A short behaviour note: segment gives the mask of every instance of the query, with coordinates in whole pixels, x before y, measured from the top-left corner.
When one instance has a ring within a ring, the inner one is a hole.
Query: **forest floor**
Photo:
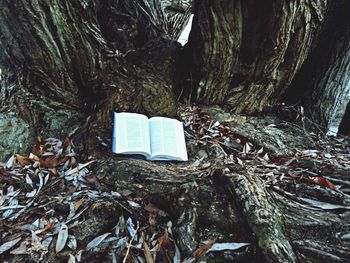
[[[226,240],[214,235],[198,236],[199,241],[190,253],[183,254],[183,246],[178,235],[174,235],[174,227],[178,225],[179,219],[175,221],[170,212],[152,202],[141,194],[134,192],[145,187],[141,183],[128,187],[107,187],[108,175],[94,168],[99,161],[90,157],[82,159],[83,153],[78,151],[70,138],[38,138],[28,155],[16,154],[0,165],[0,262],[7,262],[148,262],[206,262],[205,258],[218,258],[223,253],[230,252],[238,254],[255,248],[257,243],[250,238],[235,240]],[[196,106],[181,107],[180,116],[185,126],[185,132],[190,160],[185,163],[165,163],[166,169],[180,175],[185,171],[195,178],[194,184],[201,180],[209,180],[218,175],[230,178],[235,173],[249,171],[261,179],[265,187],[273,190],[308,208],[320,211],[350,211],[350,140],[345,137],[332,137],[308,132],[301,126],[272,117],[260,118],[229,115],[215,108],[202,109]],[[160,183],[172,185],[178,178],[166,177],[158,180]],[[111,141],[101,140],[101,144],[107,152]],[[350,232],[340,237],[350,242]],[[139,160],[146,165],[147,161]]]

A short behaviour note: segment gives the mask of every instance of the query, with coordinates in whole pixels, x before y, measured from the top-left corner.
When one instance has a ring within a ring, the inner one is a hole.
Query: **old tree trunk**
[[[350,6],[350,1],[332,1],[329,6],[324,25],[321,30],[317,39],[314,38],[313,49],[294,80],[285,96],[291,103],[302,101],[311,114],[313,119],[317,121],[321,126],[334,129],[336,130],[341,122],[346,108],[350,100],[350,43],[348,40],[350,37],[350,24],[348,21]],[[349,135],[349,117],[344,117],[343,126],[342,124],[339,131]]]
[[[324,15],[340,8],[329,5],[326,0],[298,0],[240,1],[236,0],[200,1],[189,1],[171,0],[167,1],[145,0],[136,1],[120,0],[99,1],[37,0],[0,0],[0,64],[1,68],[0,157],[4,159],[13,153],[28,151],[36,136],[70,136],[83,150],[87,157],[96,159],[94,174],[101,179],[96,188],[100,191],[128,192],[127,196],[146,204],[148,208],[127,208],[123,199],[103,201],[92,205],[78,226],[69,226],[69,232],[77,236],[79,250],[97,235],[112,231],[120,215],[130,216],[146,226],[151,206],[153,212],[162,209],[165,216],[158,220],[160,225],[169,221],[173,221],[172,245],[177,244],[182,258],[190,257],[203,241],[216,238],[221,242],[247,242],[253,244],[242,250],[208,254],[202,258],[203,262],[346,262],[349,258],[350,212],[350,198],[343,193],[306,184],[301,186],[287,185],[302,197],[317,197],[324,201],[332,200],[337,203],[337,210],[331,209],[325,211],[300,203],[297,194],[284,195],[280,188],[268,187],[269,182],[256,176],[256,171],[236,162],[228,162],[214,154],[202,158],[210,158],[211,169],[191,165],[155,163],[112,156],[109,151],[112,111],[130,111],[153,115],[176,116],[178,111],[178,98],[183,97],[199,103],[223,105],[233,113],[259,113],[276,104],[291,82],[312,49],[317,49],[316,40],[324,23]],[[334,63],[346,63],[337,59],[348,46],[349,35],[345,34],[334,46],[337,52],[328,57],[326,63],[332,73],[338,69],[348,71],[348,64],[335,68]],[[343,167],[318,167],[317,161],[307,160],[304,165],[310,173],[328,171],[338,180],[345,179],[349,172]],[[188,45],[183,48],[175,41],[187,21],[192,10],[194,14],[193,27]],[[249,139],[253,128],[248,123],[229,121],[237,118],[227,113],[214,114],[214,118],[224,121],[235,130],[241,124]],[[197,157],[197,152],[207,150],[199,145],[189,146],[191,162]],[[257,144],[274,150],[265,139],[258,134],[254,139]],[[318,97],[316,86],[328,85],[329,78],[312,84],[314,97]],[[3,229],[14,231],[17,220],[0,224]],[[161,255],[162,249],[157,257],[158,262],[168,262],[169,255]],[[56,262],[55,253],[48,253],[43,260]],[[86,252],[84,261],[90,262],[97,254]],[[136,263],[133,248],[128,260]],[[13,262],[29,259],[24,256],[15,258]],[[104,255],[102,260],[111,260],[110,255]],[[10,258],[0,253],[0,260]],[[35,215],[40,216],[40,209],[36,207]],[[70,251],[61,257],[68,260]],[[260,131],[266,135],[271,127]],[[176,251],[171,245],[168,251]],[[0,169],[0,176],[6,176]],[[347,94],[339,93],[342,98]]]

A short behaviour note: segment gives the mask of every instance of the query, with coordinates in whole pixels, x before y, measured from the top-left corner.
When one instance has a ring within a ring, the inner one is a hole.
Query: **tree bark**
[[[347,104],[346,110],[341,123],[339,127],[339,133],[345,135],[350,135],[350,127],[349,122],[350,124],[350,103]]]
[[[14,1],[0,0],[0,44],[5,53],[1,59],[0,66],[6,68],[4,86],[1,86],[1,102],[0,127],[8,126],[13,138],[25,132],[24,140],[43,130],[50,136],[77,130],[87,130],[87,135],[82,131],[79,138],[87,149],[87,155],[100,156],[94,171],[103,178],[101,188],[133,191],[135,197],[152,203],[167,212],[167,217],[176,223],[174,234],[184,256],[190,256],[201,240],[206,240],[217,235],[225,241],[239,240],[252,243],[254,247],[243,252],[245,258],[268,262],[287,262],[321,260],[343,260],[347,259],[346,240],[336,240],[335,233],[346,236],[349,231],[349,212],[327,214],[332,221],[332,232],[326,240],[339,246],[327,248],[327,253],[316,249],[325,246],[319,233],[312,235],[318,228],[314,219],[319,219],[321,228],[329,226],[322,213],[293,202],[270,189],[251,171],[241,170],[237,165],[232,167],[214,158],[212,171],[197,170],[185,165],[152,163],[141,160],[125,159],[110,155],[98,140],[110,137],[112,111],[129,111],[172,116],[176,114],[177,103],[173,90],[176,84],[177,60],[182,47],[173,41],[189,13],[187,9],[172,29],[169,25],[173,10],[167,14],[159,1],[85,1],[49,0]],[[257,112],[278,99],[305,58],[317,27],[324,17],[325,0],[283,1],[271,0],[265,5],[250,1],[195,1],[195,18],[189,48],[193,55],[192,74],[198,87],[194,94],[199,101],[206,103],[226,103],[237,112]],[[103,217],[103,227],[90,221],[76,231],[84,243],[104,227],[109,229],[115,222],[106,208],[95,215]],[[348,196],[333,192],[325,197],[340,198],[345,206],[350,204]],[[113,206],[128,214],[136,213],[114,200]],[[221,257],[229,263],[236,254],[223,253]],[[143,210],[137,214],[143,221],[149,215]],[[255,141],[263,142],[267,140],[254,134]],[[10,122],[11,113],[15,115],[15,122]],[[254,24],[250,17],[258,18]]]
[[[125,190],[130,191],[146,204],[150,203],[167,214],[167,218],[173,222],[176,239],[183,257],[190,256],[201,240],[217,237],[223,242],[233,239],[237,241],[253,243],[251,247],[242,253],[237,252],[212,254],[203,257],[201,262],[217,262],[213,259],[218,259],[224,262],[347,262],[349,257],[348,244],[348,234],[350,230],[350,210],[332,209],[324,211],[302,201],[303,197],[307,198],[316,197],[320,200],[346,206],[350,205],[350,198],[344,193],[317,187],[306,183],[295,185],[292,180],[282,189],[273,184],[269,185],[256,173],[237,166],[226,166],[218,161],[213,168],[211,175],[204,178],[199,175],[202,171],[180,165],[168,164],[158,164],[136,159],[108,158],[98,163],[96,174],[105,175],[101,188],[121,192]],[[344,170],[332,170],[332,178],[345,179],[348,171]],[[318,172],[326,174],[330,172],[316,162],[310,171]],[[137,214],[140,221],[147,217],[148,212],[140,208],[137,212],[128,211],[132,214]],[[89,225],[82,225],[78,232],[89,233],[90,239],[97,234],[89,231]],[[106,217],[115,225],[117,218],[102,214],[102,221]]]
[[[167,35],[173,40],[178,40],[181,33],[185,26],[186,26],[192,12],[193,0],[164,0],[160,1],[160,7],[159,5],[159,1],[155,0],[148,1],[155,7],[153,9],[157,11],[159,17],[163,17],[163,24],[166,28]]]
[[[250,113],[260,112],[277,101],[288,86],[308,54],[309,48],[316,31],[323,20],[326,9],[326,1],[322,0],[316,1],[281,1],[273,0],[262,3],[255,1],[234,1],[222,0],[213,2],[207,1],[195,1],[193,28],[190,37],[190,47],[193,54],[192,60],[193,64],[192,72],[193,80],[197,89],[194,94],[199,101],[209,104],[227,104],[237,113],[243,112]]]
[[[296,77],[285,96],[291,102],[295,102],[301,100],[307,107],[314,121],[319,124],[326,130],[333,126],[337,131],[350,99],[350,25],[348,21],[348,17],[350,13],[350,5],[349,1],[332,1],[330,3],[325,22],[319,37],[314,45],[314,49]]]
[[[60,0],[34,1],[1,1],[0,21],[2,25],[0,31],[0,45],[5,54],[1,56],[0,64],[17,85],[16,92],[11,93],[12,109],[28,123],[32,126],[42,128],[50,133],[56,134],[87,116],[97,113],[98,124],[109,125],[112,110],[126,110],[146,113],[150,115],[159,114],[173,116],[176,112],[176,101],[172,90],[175,79],[175,60],[180,50],[180,45],[171,40],[184,25],[189,15],[187,11],[180,15],[182,19],[165,21],[162,7],[159,1],[80,1],[74,2]],[[165,23],[176,23],[170,32]]]

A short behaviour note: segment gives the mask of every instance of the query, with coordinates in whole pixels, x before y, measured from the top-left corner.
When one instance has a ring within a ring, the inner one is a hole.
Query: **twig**
[[[137,227],[135,233],[132,237],[132,238],[129,243],[128,246],[128,248],[125,256],[122,263],[126,263],[126,261],[130,251],[131,245],[139,229],[139,222],[137,222]]]

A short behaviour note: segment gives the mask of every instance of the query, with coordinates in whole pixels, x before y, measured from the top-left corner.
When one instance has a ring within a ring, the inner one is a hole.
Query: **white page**
[[[133,113],[114,113],[113,143],[112,148],[113,153],[126,154],[142,154],[149,158],[151,150],[150,149],[150,140],[148,119],[145,115]]]
[[[177,120],[168,118],[160,117],[154,117],[149,119],[149,123],[151,138],[151,151],[153,160],[163,160],[167,159],[171,160],[188,161],[183,127],[182,123]]]

